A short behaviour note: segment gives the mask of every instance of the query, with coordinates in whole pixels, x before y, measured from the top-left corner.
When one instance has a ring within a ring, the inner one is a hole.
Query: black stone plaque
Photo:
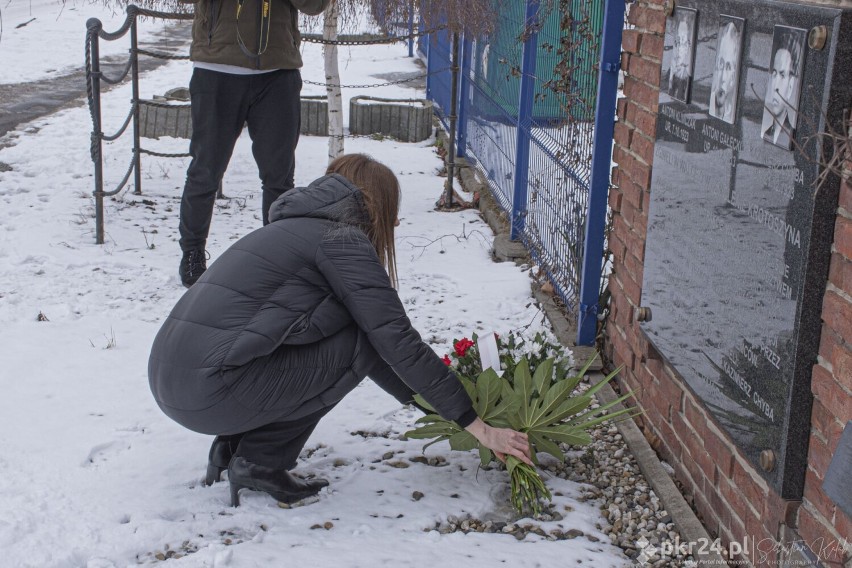
[[[824,176],[820,161],[833,154],[824,134],[827,127],[843,130],[843,111],[852,100],[852,11],[822,6],[770,1],[682,0],[668,21],[661,79],[664,88],[672,67],[678,9],[696,11],[695,56],[687,104],[661,89],[645,257],[642,306],[651,308],[652,320],[642,325],[647,337],[771,485],[785,498],[802,497],[811,410],[810,378],[819,345],[822,301],[826,284],[839,184],[837,176]],[[818,26],[826,33],[823,47],[819,41]]]

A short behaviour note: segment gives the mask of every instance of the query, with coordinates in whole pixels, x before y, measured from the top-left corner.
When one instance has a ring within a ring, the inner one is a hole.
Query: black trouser
[[[258,358],[243,366],[222,373],[222,381],[211,378],[211,384],[220,384],[231,393],[216,405],[205,410],[203,420],[216,424],[216,428],[196,428],[202,431],[215,432],[220,438],[229,440],[236,449],[235,453],[253,463],[277,469],[293,469],[301,451],[319,420],[327,413],[366,376],[376,377],[380,386],[403,402],[411,400],[413,393],[375,351],[365,333],[354,325],[350,325],[331,336],[314,343],[282,346],[266,356]]]
[[[295,151],[299,138],[301,77],[298,70],[283,70],[253,75],[236,75],[195,68],[190,83],[191,111],[193,131],[190,147],[192,160],[188,169],[180,210],[180,246],[183,251],[204,248],[209,231],[216,193],[243,127],[247,125],[262,185],[262,224],[268,224],[268,208],[283,192],[294,187]]]

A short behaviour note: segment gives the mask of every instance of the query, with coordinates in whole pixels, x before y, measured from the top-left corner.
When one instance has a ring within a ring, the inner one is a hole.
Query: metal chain
[[[384,44],[389,44],[412,39],[446,29],[446,25],[442,25],[428,30],[419,31],[402,36],[391,36],[380,38],[359,40],[349,39],[328,40],[324,39],[320,36],[311,34],[301,36],[302,41],[321,44],[350,46]],[[347,38],[353,36],[343,36]]]
[[[140,153],[146,154],[157,157],[170,158],[174,158],[191,157],[190,153],[163,153],[151,151],[146,149],[140,148]]]
[[[430,76],[448,71],[452,68],[447,67],[432,72],[412,77],[391,82],[378,83],[372,84],[348,85],[331,84],[325,83],[315,82],[303,79],[303,83],[318,86],[336,88],[370,88],[388,86],[405,83],[425,78]]]
[[[174,55],[157,52],[150,51],[142,49],[137,49],[136,52],[138,54],[160,59],[173,60],[189,60],[191,56],[187,55]]]

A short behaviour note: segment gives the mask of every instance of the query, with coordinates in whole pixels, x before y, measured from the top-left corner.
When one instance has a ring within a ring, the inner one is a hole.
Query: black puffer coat
[[[156,400],[165,413],[188,428],[207,433],[227,433],[223,430],[239,430],[238,423],[257,423],[248,416],[230,416],[257,413],[263,409],[247,407],[242,390],[252,380],[276,380],[277,394],[287,396],[287,371],[257,373],[252,364],[290,346],[308,344],[328,338],[355,323],[382,361],[376,361],[389,372],[391,368],[414,392],[419,393],[446,418],[465,424],[474,418],[470,399],[455,376],[414,330],[372,244],[362,229],[368,221],[360,190],[340,175],[328,175],[306,187],[290,190],[270,207],[270,224],[247,235],[228,249],[182,297],[164,323],[153,344],[149,365],[149,382]],[[316,375],[331,384],[311,385],[313,393],[353,387],[334,384],[329,373]],[[289,406],[296,408],[303,402],[295,392]],[[248,369],[254,376],[229,379]],[[264,391],[253,384],[252,396]],[[288,419],[284,417],[270,417],[270,421]]]

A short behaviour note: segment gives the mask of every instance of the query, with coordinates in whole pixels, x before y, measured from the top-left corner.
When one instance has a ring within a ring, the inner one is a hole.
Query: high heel
[[[221,480],[221,473],[226,470],[242,436],[240,433],[239,435],[221,436],[217,436],[211,445],[208,458],[208,464],[205,479],[205,485],[210,486]]]
[[[240,505],[239,496],[239,491],[242,487],[231,480],[229,475],[230,490],[231,504],[232,507],[237,507]]]
[[[207,467],[207,471],[205,479],[205,485],[210,486],[217,482],[221,480],[221,473],[226,469],[218,466],[211,462],[209,462]]]
[[[239,456],[233,456],[228,468],[231,500],[231,506],[239,507],[239,491],[244,488],[265,492],[281,503],[288,504],[293,504],[315,495],[323,488],[328,486],[329,482],[324,479],[303,480],[292,475],[286,470],[275,469],[255,464]]]

